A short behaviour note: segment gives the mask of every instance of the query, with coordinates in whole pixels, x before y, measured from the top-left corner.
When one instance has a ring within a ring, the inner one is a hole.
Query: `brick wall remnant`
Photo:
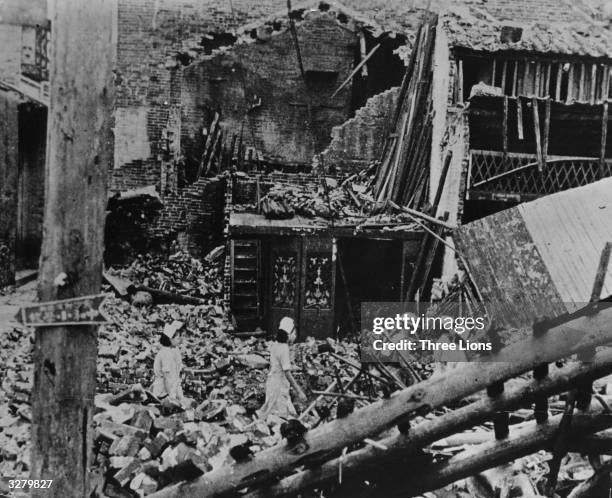
[[[319,153],[329,144],[331,128],[345,121],[351,112],[351,85],[349,84],[332,99],[334,91],[353,69],[358,42],[356,33],[340,24],[332,14],[316,11],[306,15],[297,28],[301,54],[305,71],[305,80],[300,71],[291,34],[285,30],[257,43],[240,44],[185,69],[182,90],[183,120],[182,139],[185,155],[193,161],[201,156],[201,128],[211,123],[215,112],[221,116],[220,124],[227,136],[242,136],[245,145],[255,147],[262,157],[283,164],[310,164],[314,154]]]
[[[380,158],[386,137],[397,103],[399,91],[399,87],[394,87],[370,98],[363,107],[357,110],[354,117],[342,124],[333,128],[331,134],[332,138],[330,146],[321,154],[321,163],[327,169],[338,172],[353,173],[366,166],[371,162]]]

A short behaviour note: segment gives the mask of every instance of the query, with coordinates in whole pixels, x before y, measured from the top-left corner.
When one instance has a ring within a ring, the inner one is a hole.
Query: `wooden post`
[[[548,150],[549,146],[550,125],[551,113],[551,101],[550,97],[547,97],[545,103],[545,108],[544,131],[542,145],[542,153],[544,165],[545,167],[547,163]]]
[[[605,161],[607,138],[608,114],[608,103],[606,100],[603,105],[602,117],[601,130],[601,136],[599,170],[599,177],[603,179],[606,175],[606,165]]]
[[[508,117],[509,101],[507,96],[504,96],[503,107],[502,135],[503,151],[503,157],[504,167],[507,159],[508,149]]]
[[[39,281],[39,299],[44,302],[100,292],[103,264],[103,240],[107,194],[107,172],[111,168],[113,152],[111,116],[114,101],[113,64],[113,0],[55,0],[51,18],[53,29],[52,41],[50,106],[48,118],[44,230]],[[53,479],[50,489],[32,489],[34,497],[82,497],[90,495],[88,474],[91,461],[92,425],[96,377],[97,331],[95,326],[60,326],[36,329],[34,351],[34,382],[32,394],[32,479]],[[66,273],[65,284],[55,285],[56,276]]]
[[[536,148],[536,154],[538,165],[538,169],[540,173],[544,170],[544,163],[541,140],[541,133],[539,116],[538,103],[537,98],[533,97],[532,100],[533,122],[534,126],[534,132]]]

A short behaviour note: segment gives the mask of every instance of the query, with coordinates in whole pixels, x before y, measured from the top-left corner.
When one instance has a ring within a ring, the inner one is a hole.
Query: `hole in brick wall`
[[[176,58],[179,63],[184,66],[188,65],[193,61],[193,57],[189,54],[184,52],[180,52],[176,54]]]
[[[347,15],[343,13],[339,13],[337,16],[337,20],[341,23],[345,24],[348,23],[348,19],[349,20]]]
[[[321,2],[319,5],[319,10],[323,12],[329,11],[330,7],[331,7],[330,4],[329,4],[325,2]]]
[[[352,108],[357,109],[363,106],[368,98],[383,92],[395,86],[399,86],[406,68],[402,60],[394,51],[408,42],[406,36],[394,33],[385,33],[378,37],[373,36],[365,30],[364,34],[366,41],[366,53],[370,52],[378,43],[380,46],[367,63],[367,78],[354,78],[353,83],[354,98]],[[362,58],[357,48],[355,64],[359,63]]]
[[[302,20],[304,17],[305,9],[301,8],[303,9],[297,9],[293,10],[289,13],[289,17],[294,20]]]
[[[204,49],[205,54],[209,55],[215,50],[219,49],[219,48],[233,45],[237,41],[237,37],[232,34],[233,33],[224,32],[222,33],[209,33],[205,35],[201,38],[200,44]],[[251,34],[252,37],[252,31]]]
[[[280,21],[276,20],[272,23],[272,26],[275,31],[279,31],[282,27],[282,23]]]

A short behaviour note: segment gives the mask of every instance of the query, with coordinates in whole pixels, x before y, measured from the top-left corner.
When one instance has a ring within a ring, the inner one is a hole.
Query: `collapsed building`
[[[440,1],[425,3],[304,1],[289,8],[280,1],[193,4],[178,0],[147,1],[119,0],[116,15],[116,86],[114,163],[111,175],[107,256],[169,247],[172,242],[200,257],[227,241],[226,297],[241,331],[267,330],[283,315],[292,315],[306,335],[324,337],[358,327],[360,302],[428,298],[433,278],[457,270],[448,229],[534,198],[589,183],[610,175],[607,101],[609,92],[610,34],[581,3],[516,2],[464,1],[458,5]],[[1,68],[6,100],[2,173],[10,192],[2,198],[3,284],[13,282],[14,269],[34,268],[40,247],[44,190],[44,116],[48,99],[45,43],[51,34],[48,27],[2,25],[2,34],[15,45]]]

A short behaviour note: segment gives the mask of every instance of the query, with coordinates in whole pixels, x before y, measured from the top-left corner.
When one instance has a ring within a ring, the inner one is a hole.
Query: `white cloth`
[[[180,374],[182,367],[182,362],[181,355],[177,348],[162,346],[160,350],[157,354],[154,361],[154,370],[155,378],[152,387],[152,392],[155,397],[163,397],[167,396],[182,402],[183,394],[181,385]],[[165,389],[168,384],[169,392]]]
[[[284,372],[291,369],[291,365],[290,354],[288,344],[275,342],[269,346],[270,354],[270,371],[266,383],[266,399],[264,404],[258,412],[260,418],[264,419],[271,415],[276,415],[283,418],[295,417],[297,413],[291,401],[290,394],[290,384]]]

